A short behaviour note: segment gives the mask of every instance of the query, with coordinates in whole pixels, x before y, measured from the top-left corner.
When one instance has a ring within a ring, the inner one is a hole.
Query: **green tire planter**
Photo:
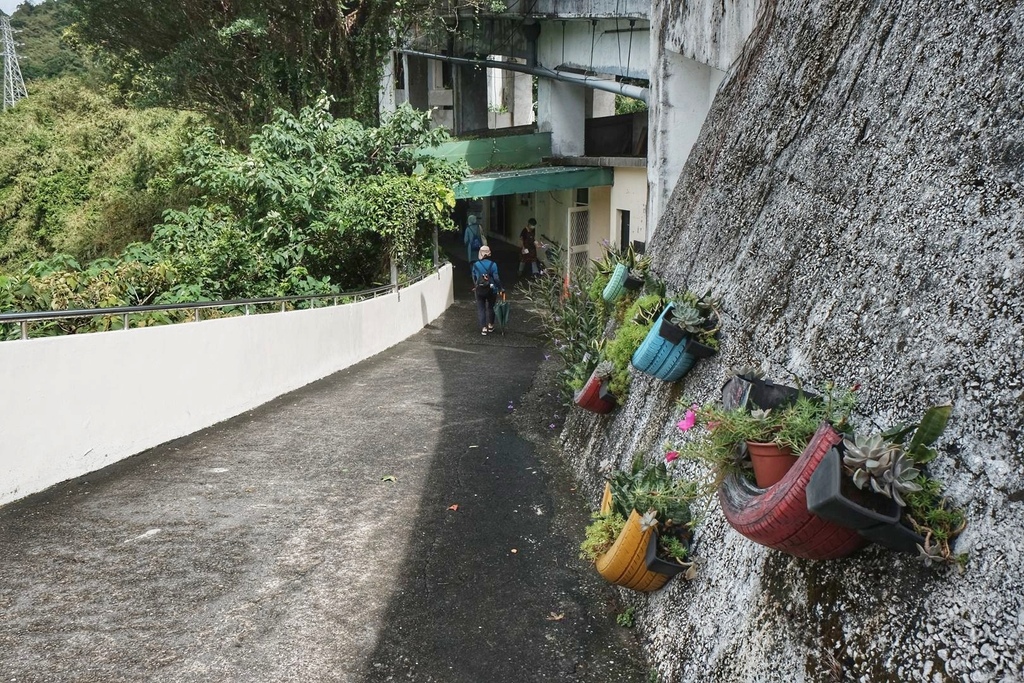
[[[629,272],[627,266],[623,264],[618,264],[615,268],[611,275],[608,283],[604,289],[601,297],[608,302],[614,301],[620,297],[625,289],[625,283]]]

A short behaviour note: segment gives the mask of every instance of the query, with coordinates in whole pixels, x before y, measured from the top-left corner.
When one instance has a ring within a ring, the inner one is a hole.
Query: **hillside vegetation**
[[[6,142],[0,150],[0,269],[16,269],[60,251],[81,260],[116,254],[130,242],[148,239],[165,209],[184,206],[186,194],[173,180],[172,170],[180,163],[185,132],[203,121],[197,114],[157,108],[138,109],[119,106],[75,77],[33,83],[31,96],[0,115],[0,138]]]
[[[16,31],[20,68],[26,82],[69,75],[83,74],[87,71],[86,60],[72,48],[73,37],[69,31],[72,24],[66,0],[48,0],[36,6],[23,1],[11,18],[12,28]]]
[[[348,291],[387,281],[393,260],[402,272],[416,270],[428,262],[434,228],[452,228],[453,185],[467,173],[463,165],[422,158],[417,150],[444,142],[447,133],[430,129],[429,116],[406,108],[377,126],[338,115],[355,114],[376,124],[377,75],[388,23],[396,19],[393,3],[363,2],[345,10],[329,0],[307,0],[286,9],[269,0],[246,3],[159,3],[146,0],[49,0],[36,7],[24,5],[14,15],[26,41],[24,52],[34,64],[29,97],[0,115],[0,132],[6,144],[0,152],[0,311],[55,310]],[[102,328],[119,322],[109,320],[34,326],[35,335]]]

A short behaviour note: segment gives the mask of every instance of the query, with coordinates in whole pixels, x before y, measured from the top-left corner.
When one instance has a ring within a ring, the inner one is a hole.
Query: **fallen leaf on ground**
[[[552,611],[546,619],[549,621],[560,621],[564,619],[564,613],[556,613]]]
[[[457,511],[459,507],[459,505],[457,504],[453,504],[448,507],[447,510],[452,511]]]
[[[388,482],[395,482],[397,481],[395,476],[391,475],[388,475],[381,477],[381,481]]]

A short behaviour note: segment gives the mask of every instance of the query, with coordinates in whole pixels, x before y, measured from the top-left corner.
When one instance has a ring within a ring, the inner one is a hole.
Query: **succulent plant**
[[[684,303],[675,303],[672,308],[668,316],[669,322],[675,325],[693,335],[699,334],[701,332],[706,319],[695,306]]]
[[[931,567],[933,564],[940,565],[947,563],[950,559],[950,555],[948,546],[944,547],[942,543],[932,543],[930,533],[925,537],[924,544],[915,544],[919,552],[918,559],[927,567]]]
[[[652,509],[643,514],[640,521],[640,527],[642,532],[645,532],[650,529],[657,529],[658,525],[658,520],[656,511]]]
[[[922,490],[916,480],[920,473],[914,462],[904,451],[901,446],[887,440],[880,434],[875,434],[864,439],[844,440],[845,449],[844,464],[851,470],[854,484],[861,489],[869,488],[892,499],[902,507],[907,506],[902,494]]]
[[[764,379],[765,375],[764,371],[760,367],[752,366],[736,366],[728,370],[728,375],[732,377],[740,377],[748,379]]]
[[[642,280],[645,278],[645,270],[638,268],[630,268],[628,275],[632,278]]]

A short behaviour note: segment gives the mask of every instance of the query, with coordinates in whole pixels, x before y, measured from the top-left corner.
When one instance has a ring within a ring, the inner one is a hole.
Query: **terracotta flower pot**
[[[748,442],[746,444],[754,471],[756,483],[761,488],[768,488],[781,480],[796,462],[797,458],[789,448],[781,448],[773,443]]]

